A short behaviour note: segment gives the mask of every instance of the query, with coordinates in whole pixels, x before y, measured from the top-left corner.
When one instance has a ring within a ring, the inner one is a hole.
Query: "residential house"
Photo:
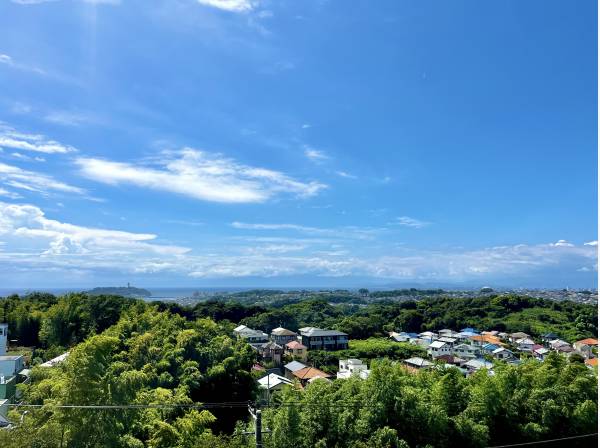
[[[396,342],[409,342],[410,338],[414,338],[414,334],[412,337],[409,333],[402,332],[398,333],[399,332],[390,332],[389,335],[390,339],[394,340]]]
[[[595,357],[593,349],[598,347],[598,340],[593,338],[586,338],[578,341],[573,344],[573,348],[583,354],[585,358],[591,358]]]
[[[477,346],[482,347],[487,344],[494,344],[498,346],[502,346],[503,344],[497,336],[487,335],[473,335],[469,337],[472,344]]]
[[[24,369],[24,357],[21,355],[4,355],[0,357],[0,375],[7,377],[13,376],[17,375],[20,371]]]
[[[443,355],[452,355],[452,346],[446,342],[439,340],[437,340],[428,345],[427,351],[428,355],[432,357],[432,358],[436,358]]]
[[[541,336],[541,339],[544,344],[544,345],[548,346],[551,341],[559,339],[559,337],[556,333],[550,332],[551,333],[547,333]]]
[[[516,356],[515,355],[512,351],[508,349],[503,347],[499,347],[492,352],[492,356],[496,359],[497,359],[505,361],[511,361],[516,360]]]
[[[268,342],[268,335],[260,330],[255,330],[248,327],[244,325],[240,325],[233,330],[234,337],[245,339],[248,343],[252,344],[263,343]]]
[[[479,370],[484,369],[491,371],[493,367],[493,363],[480,358],[478,359],[473,359],[465,363],[463,367],[467,369],[468,373],[473,373]]]
[[[280,327],[271,330],[271,340],[280,345],[283,346],[289,342],[297,340],[297,333],[287,329]]]
[[[306,365],[300,362],[296,361],[291,362],[284,365],[284,373],[285,377],[291,380],[292,380],[296,377],[292,374],[296,371],[303,369],[307,367]]]
[[[480,349],[474,345],[464,344],[459,344],[454,346],[452,351],[454,356],[458,356],[462,358],[468,359],[472,359],[478,357],[480,353]]]
[[[529,337],[531,336],[523,332],[514,332],[516,333],[511,333],[508,338],[511,343],[517,343],[515,342],[519,339],[531,338]]]
[[[310,350],[342,350],[348,348],[348,336],[346,333],[334,330],[326,330],[314,327],[306,327],[299,330],[302,344],[306,346]]]
[[[409,370],[414,371],[431,368],[434,366],[434,363],[420,357],[412,357],[403,361],[404,366],[408,368]]]
[[[459,366],[465,363],[466,361],[465,359],[451,355],[443,355],[436,358],[435,359],[436,363],[441,361],[445,363],[447,365]]]
[[[300,343],[300,342],[296,340],[287,343],[284,348],[285,354],[295,359],[299,359],[304,362],[307,360],[307,347]]]
[[[591,369],[597,368],[598,364],[598,358],[591,358],[585,360],[585,365]]]
[[[534,348],[535,343],[536,342],[529,338],[521,338],[514,341],[514,342],[518,350],[524,352],[532,352]]]
[[[484,354],[492,355],[492,354],[496,349],[500,348],[498,345],[490,343],[486,343],[486,344],[482,346],[482,350]]]
[[[354,375],[363,379],[367,379],[370,374],[370,371],[365,363],[358,359],[348,359],[344,360],[339,360],[339,370],[337,373],[337,379],[345,379],[349,378]]]
[[[428,340],[429,342],[433,342],[439,336],[435,333],[430,331],[427,331],[420,333],[419,336],[421,339]]]
[[[533,356],[537,359],[541,361],[544,361],[546,357],[551,350],[545,347],[541,347],[533,350]]]
[[[443,336],[438,339],[438,341],[444,342],[448,344],[452,347],[458,342],[458,339],[454,337],[447,336]]]
[[[0,373],[0,400],[6,399],[11,401],[15,398],[16,392],[17,376],[13,375],[14,376],[5,376]]]
[[[274,392],[280,391],[285,387],[290,387],[293,383],[290,379],[284,377],[273,373],[271,373],[257,380],[260,395],[263,400],[268,401]]]
[[[281,364],[284,351],[283,347],[273,341],[269,341],[261,345],[257,348],[260,356],[263,360],[269,362],[273,362],[276,366]]]
[[[549,342],[549,345],[551,349],[557,351],[558,349],[559,348],[563,346],[569,346],[570,348],[570,344],[569,343],[565,341],[560,339],[556,339]]]
[[[331,375],[326,373],[314,367],[305,367],[301,369],[292,372],[293,376],[300,381],[301,386],[306,386],[308,382],[313,380],[317,378],[328,380],[331,378]]]

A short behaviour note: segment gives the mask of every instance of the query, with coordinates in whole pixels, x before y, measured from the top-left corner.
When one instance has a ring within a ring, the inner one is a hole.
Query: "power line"
[[[488,447],[489,448],[505,448],[523,446],[529,446],[548,443],[570,440],[578,439],[596,436],[599,434],[597,433],[592,433],[590,434],[580,435],[561,438],[543,440],[537,441],[520,443],[503,445],[499,445]]]
[[[34,408],[57,409],[92,409],[113,410],[136,409],[172,409],[176,408],[195,409],[226,408],[244,408],[248,406],[249,402],[220,402],[216,403],[186,404],[136,404],[92,405],[55,404],[32,404],[12,403],[6,404],[10,407],[19,408]]]

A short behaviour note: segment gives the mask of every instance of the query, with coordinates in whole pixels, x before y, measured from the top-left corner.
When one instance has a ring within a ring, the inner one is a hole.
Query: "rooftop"
[[[347,336],[346,333],[335,330],[326,330],[314,327],[308,327],[299,330],[303,337],[304,336],[310,337],[317,336]]]
[[[286,329],[282,327],[279,327],[274,329],[271,332],[272,335],[281,336],[295,336],[298,334],[290,330]]]
[[[292,372],[294,376],[300,379],[309,379],[318,377],[321,378],[328,378],[332,376],[314,367],[305,367],[305,368],[298,370]]]

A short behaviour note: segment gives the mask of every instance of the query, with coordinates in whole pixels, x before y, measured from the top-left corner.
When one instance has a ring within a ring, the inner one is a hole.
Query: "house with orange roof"
[[[574,343],[573,346],[574,349],[580,352],[587,358],[593,358],[594,356],[593,349],[598,347],[598,340],[593,338],[585,338],[587,339],[580,340]]]
[[[504,346],[505,344],[501,342],[499,337],[487,334],[480,335],[474,335],[469,337],[473,345],[479,346],[483,346],[487,344],[494,344],[498,346]]]
[[[292,372],[293,376],[300,381],[301,386],[306,386],[308,382],[313,380],[317,378],[328,380],[333,376],[314,367],[309,366]]]
[[[592,369],[598,366],[598,358],[592,358],[590,359],[586,359],[585,361],[585,365]]]
[[[285,346],[285,354],[295,359],[300,359],[302,362],[306,362],[307,358],[307,347],[299,342],[300,341],[295,340],[295,341],[288,342]]]

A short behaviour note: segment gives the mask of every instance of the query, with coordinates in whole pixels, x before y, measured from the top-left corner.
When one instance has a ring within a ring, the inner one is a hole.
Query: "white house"
[[[483,359],[473,359],[465,363],[463,367],[467,369],[469,373],[472,373],[478,370],[485,369],[489,371],[491,371],[493,367],[493,363],[490,362]]]
[[[268,342],[268,335],[260,330],[255,330],[248,327],[244,325],[240,325],[233,330],[234,337],[245,339],[249,343],[259,343]]]
[[[257,382],[259,386],[259,390],[262,398],[266,400],[272,395],[272,393],[280,390],[285,387],[293,384],[293,382],[287,378],[273,373],[271,373],[260,379]]]
[[[514,353],[510,350],[503,347],[501,347],[496,349],[492,352],[492,356],[497,359],[508,361],[516,359]]]
[[[533,350],[533,354],[537,360],[543,361],[546,357],[550,351],[548,348],[544,347]]]
[[[520,338],[515,341],[518,350],[521,351],[528,352],[532,352],[533,350],[533,346],[535,345],[535,341],[529,338]]]
[[[440,340],[436,340],[431,343],[427,349],[428,355],[434,358],[444,355],[452,355],[452,346],[445,342]]]
[[[452,351],[452,355],[467,359],[471,359],[476,358],[479,354],[480,350],[476,347],[472,345],[466,344],[460,344],[453,347]]]
[[[349,378],[354,375],[366,380],[370,374],[370,369],[369,371],[368,366],[358,359],[348,359],[344,360],[339,360],[339,370],[337,373],[337,379],[345,379]]]
[[[0,357],[0,375],[8,377],[14,376],[18,373],[24,369],[24,357],[21,355],[4,355]]]

